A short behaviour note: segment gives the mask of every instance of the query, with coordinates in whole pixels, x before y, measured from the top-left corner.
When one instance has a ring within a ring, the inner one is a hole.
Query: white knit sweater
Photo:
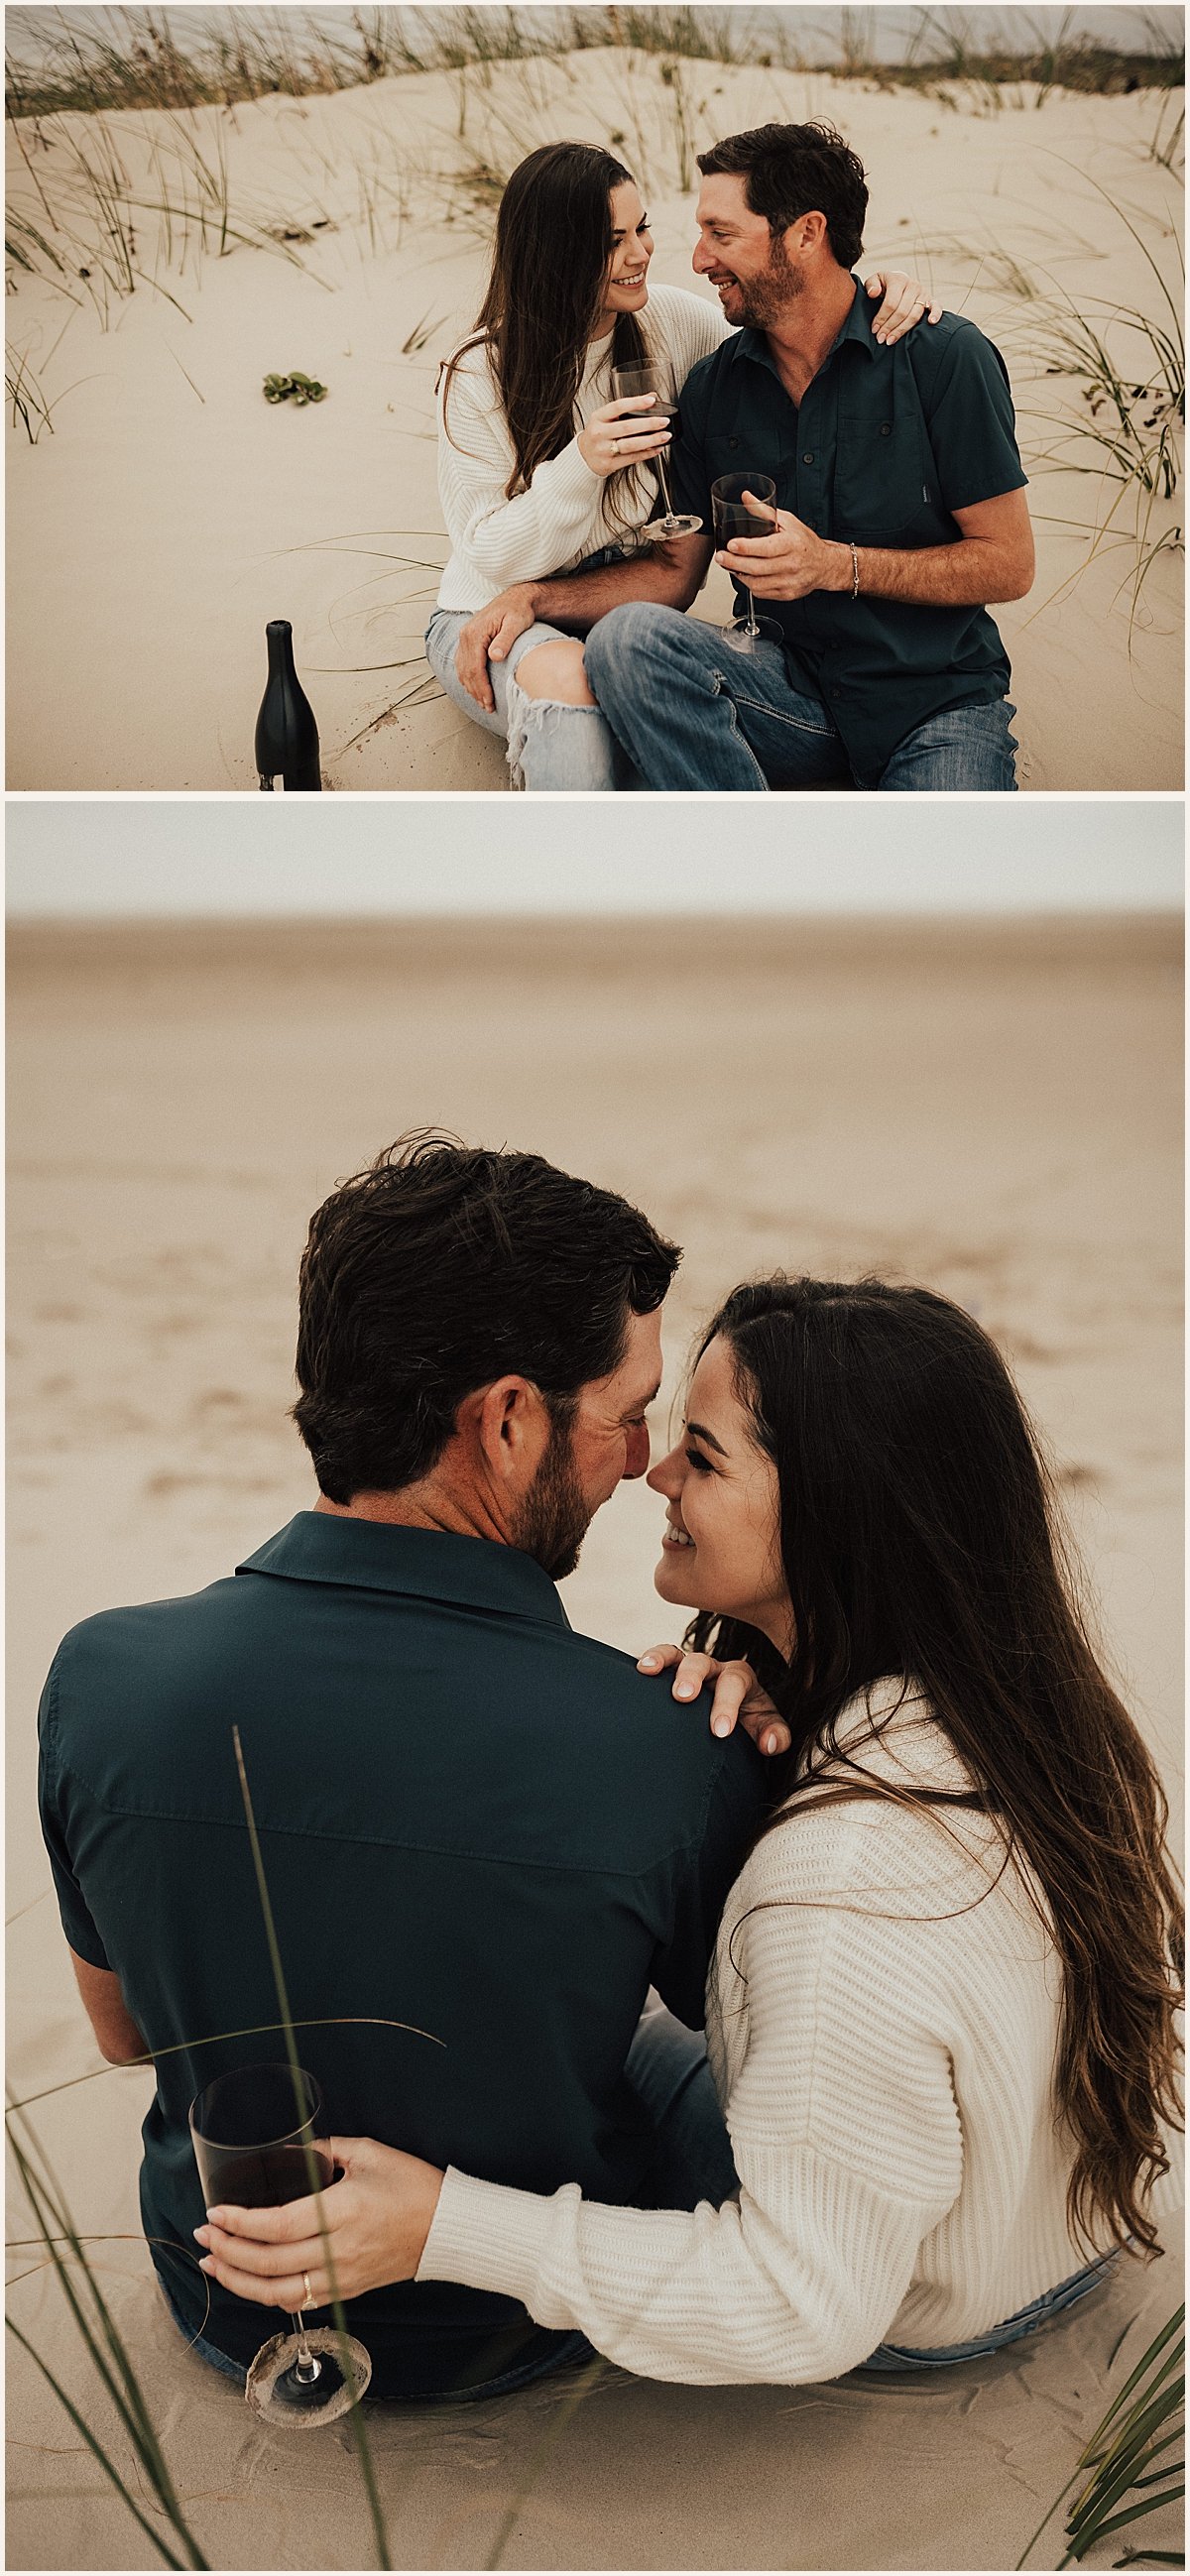
[[[608,506],[608,482],[589,468],[574,437],[558,456],[537,466],[528,489],[507,500],[504,493],[515,462],[495,382],[483,346],[466,351],[452,377],[449,394],[449,436],[439,396],[439,495],[453,550],[444,572],[438,606],[473,613],[510,584],[570,570],[597,549],[624,542],[630,490],[623,476],[612,477],[622,516]],[[685,290],[657,285],[649,294],[642,327],[657,364],[669,364],[678,390],[693,366],[719,346],[727,331],[717,306]],[[574,406],[579,430],[599,407],[613,399],[611,334],[592,344]],[[656,511],[655,491],[650,477],[644,478],[632,514],[640,526]]]
[[[519,2298],[542,2326],[581,2329],[602,2353],[642,2376],[696,2383],[821,2381],[861,2364],[882,2340],[926,2349],[973,2339],[1082,2267],[1087,2253],[1069,2238],[1065,2206],[1073,2149],[1055,2118],[1053,2083],[1061,1994],[1059,1959],[995,1830],[971,1809],[906,1810],[877,1798],[793,1814],[756,1846],[728,1900],[707,1990],[707,2043],[742,2185],[738,2200],[688,2213],[640,2211],[585,2203],[576,2184],[545,2198],[448,2171],[417,2278],[464,2282]],[[964,1789],[970,1782],[924,1701],[885,1681],[870,1696],[877,1737],[862,1699],[845,1712],[839,1732],[871,1772],[904,1783]]]

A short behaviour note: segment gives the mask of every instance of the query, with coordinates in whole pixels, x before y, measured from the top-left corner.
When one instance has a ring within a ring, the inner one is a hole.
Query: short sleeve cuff
[[[1004,497],[1028,488],[1028,478],[1021,469],[1006,480],[1002,474],[993,478],[987,488],[983,488],[988,478],[978,479],[975,488],[963,487],[953,496],[949,492],[943,495],[944,505],[952,514],[963,509],[978,506],[985,502]]]
[[[84,1962],[97,1969],[110,1972],[110,1963],[103,1945],[88,1914],[66,1904],[59,1890],[59,1912],[63,1931],[69,1947]]]

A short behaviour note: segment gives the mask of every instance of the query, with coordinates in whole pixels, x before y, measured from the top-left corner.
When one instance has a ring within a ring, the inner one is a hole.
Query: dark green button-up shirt
[[[783,387],[763,332],[744,328],[693,369],[681,391],[681,431],[672,457],[676,508],[698,513],[712,532],[711,484],[721,476],[753,470],[773,479],[778,502],[822,537],[897,549],[919,549],[959,539],[955,511],[1025,486],[1007,374],[999,352],[972,323],[947,313],[935,327],[921,324],[890,348],[872,339],[873,304],[857,280],[853,304],[826,360],[797,405]],[[758,613],[782,628],[791,683],[825,702],[857,779],[874,784],[900,742],[930,717],[951,706],[999,700],[1009,688],[1010,666],[997,629],[984,607],[926,606],[853,595],[818,591],[797,602],[759,601]]]
[[[700,2025],[706,1968],[724,1898],[761,1817],[762,1765],[749,1744],[710,1737],[705,1699],[691,1712],[615,1650],[570,1631],[556,1588],[527,1555],[492,1543],[305,1512],[226,1580],[187,1598],[110,1611],[75,1628],[56,1654],[41,1708],[41,1811],[66,1937],[80,1957],[117,1973],[131,2014],[159,2058],[157,2093],[143,2128],[142,2218],[171,2297],[191,2326],[246,2363],[270,2329],[265,2314],[212,2287],[210,2316],[190,2232],[203,2215],[186,2114],[197,2089],[228,2065],[284,2055],[279,2033],[209,2046],[212,2035],[278,2020],[232,1745],[238,1723],[302,2061],[319,2078],[333,2131],[375,2135],[439,2163],[544,2192],[576,2178],[589,2195],[622,2203],[651,2197],[652,2136],[623,2068],[649,1983],[693,2026]],[[553,2343],[513,2301],[442,2284],[405,2284],[357,2300],[350,2314],[376,2365],[376,2393],[403,2394],[482,2378]]]

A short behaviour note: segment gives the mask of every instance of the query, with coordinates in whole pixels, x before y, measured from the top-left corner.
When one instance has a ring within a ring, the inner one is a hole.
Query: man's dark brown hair
[[[296,1373],[302,1393],[292,1412],[327,1499],[344,1504],[363,1491],[395,1491],[429,1473],[446,1445],[464,1396],[508,1373],[523,1375],[541,1391],[559,1428],[566,1426],[582,1386],[614,1372],[624,1353],[629,1315],[655,1312],[667,1293],[681,1254],[620,1196],[563,1173],[535,1154],[469,1148],[451,1138],[427,1130],[398,1140],[371,1165],[339,1185],[313,1216],[300,1269]]]
[[[773,235],[781,234],[807,212],[818,211],[825,215],[831,253],[841,267],[851,270],[860,257],[868,194],[863,163],[834,127],[823,119],[800,125],[773,123],[728,138],[696,157],[702,174],[742,176],[748,209],[766,219]]]

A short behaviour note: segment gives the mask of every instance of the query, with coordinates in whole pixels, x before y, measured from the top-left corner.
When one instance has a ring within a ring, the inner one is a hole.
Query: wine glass
[[[195,2098],[188,2117],[205,2206],[232,2205],[261,2208],[287,2203],[333,2187],[334,2168],[322,2115],[322,2096],[315,2078],[282,2062],[247,2065],[213,2080]],[[289,2319],[293,2332],[266,2341],[248,2369],[245,2392],[249,2406],[262,2417],[296,2427],[332,2421],[359,2400],[371,2377],[371,2360],[361,2343],[330,2328],[307,2329],[301,2309]]]
[[[632,366],[613,370],[613,390],[617,400],[653,393],[656,398],[653,408],[647,416],[647,425],[669,426],[672,439],[680,432],[679,402],[664,371],[652,366]],[[664,452],[660,450],[649,462],[655,466],[665,507],[665,515],[649,522],[645,532],[651,538],[670,538],[699,532],[703,524],[701,518],[690,514],[678,514],[674,511]],[[645,415],[639,415],[638,422],[645,423]]]
[[[759,538],[772,534],[776,521],[776,488],[772,478],[745,473],[720,478],[712,484],[713,523],[718,546],[723,547],[734,537]],[[748,601],[748,616],[725,631],[724,641],[733,651],[752,654],[765,631],[756,617],[752,592],[742,581]],[[765,505],[765,515],[746,504],[744,494],[750,494],[756,503]]]

